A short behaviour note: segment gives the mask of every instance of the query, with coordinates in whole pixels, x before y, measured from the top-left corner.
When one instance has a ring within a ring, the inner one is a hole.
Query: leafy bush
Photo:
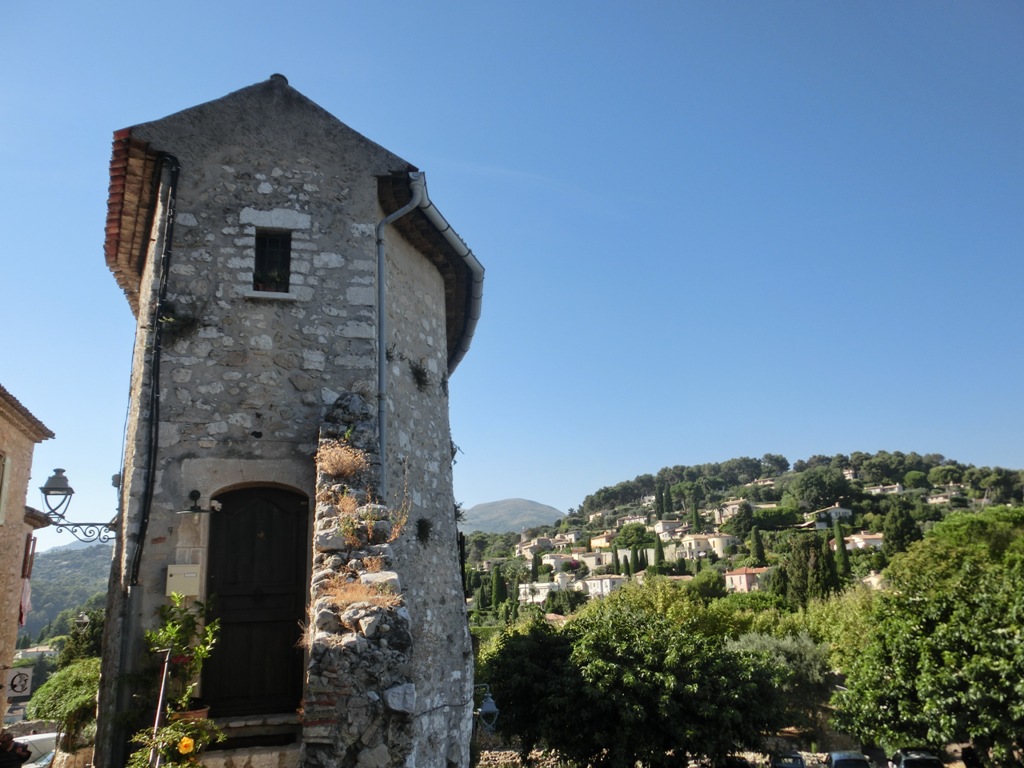
[[[63,734],[60,746],[64,751],[72,751],[81,746],[89,728],[95,721],[100,672],[100,658],[85,658],[73,662],[56,672],[36,691],[27,707],[28,719],[45,719],[57,721]]]

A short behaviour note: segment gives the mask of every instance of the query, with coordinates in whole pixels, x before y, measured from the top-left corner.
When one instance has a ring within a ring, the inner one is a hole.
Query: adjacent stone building
[[[53,438],[54,434],[10,393],[0,385],[0,663],[5,674],[0,680],[5,680],[14,658],[20,618],[29,605],[29,580],[35,543],[33,531],[50,524],[46,516],[26,504],[34,446],[44,440]],[[5,683],[0,692],[0,715],[6,715],[8,708],[8,687]]]
[[[132,672],[144,668],[144,634],[171,590],[212,601],[223,630],[202,678],[201,694],[231,739],[228,752],[204,754],[206,765],[466,766],[472,719],[472,655],[460,577],[452,482],[447,381],[467,350],[479,315],[483,269],[428,198],[423,174],[407,162],[353,131],[276,76],[203,105],[114,133],[105,257],[138,320],[117,541],[108,607],[95,765],[107,768],[124,765],[126,735],[114,715],[133,706]],[[372,597],[355,599],[359,587]]]

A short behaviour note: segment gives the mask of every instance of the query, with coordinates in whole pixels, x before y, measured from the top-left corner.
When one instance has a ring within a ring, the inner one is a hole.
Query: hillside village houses
[[[858,550],[873,549],[880,550],[884,542],[884,534],[880,533],[867,533],[865,532],[852,534],[844,537],[844,546],[848,551]],[[831,549],[835,550],[837,545],[835,539],[830,542]]]
[[[540,565],[550,567],[551,579],[518,584],[518,598],[521,604],[542,604],[551,593],[573,589],[591,598],[603,598],[629,581],[629,576],[596,572],[610,569],[617,558],[620,563],[628,562],[632,553],[629,549],[615,548],[614,542],[620,528],[630,524],[642,523],[663,541],[663,552],[665,561],[719,559],[726,557],[731,546],[741,543],[737,537],[721,532],[689,533],[689,522],[680,520],[658,520],[648,524],[646,516],[628,515],[616,519],[616,528],[591,536],[589,551],[573,545],[585,539],[581,531],[571,531],[548,537],[525,538],[515,545],[515,555],[529,560],[537,556]],[[727,578],[727,588],[731,591],[750,592],[762,588],[764,575],[769,569],[747,569],[750,574],[741,574],[734,579]],[[572,574],[574,564],[585,566],[586,576],[577,577]],[[654,563],[656,550],[649,546],[644,553],[647,562]],[[497,564],[494,560],[483,564],[487,570]]]
[[[731,498],[702,513],[712,519],[713,530],[706,533],[691,533],[689,520],[667,519],[648,522],[648,516],[633,514],[616,517],[613,528],[591,535],[588,540],[581,531],[562,532],[549,537],[523,538],[515,547],[515,554],[528,560],[539,555],[539,563],[551,569],[550,579],[518,585],[520,603],[542,605],[550,594],[563,590],[575,590],[592,599],[606,596],[629,581],[628,576],[608,572],[617,558],[620,563],[628,562],[631,551],[614,545],[618,532],[624,525],[641,523],[661,540],[665,562],[681,560],[720,560],[727,558],[740,539],[720,530],[720,526],[735,516],[745,504],[752,510],[769,510],[778,508],[777,503],[760,503],[741,498]],[[724,572],[726,591],[745,593],[762,590],[772,567],[742,567]],[[850,519],[853,510],[836,503],[831,506],[805,513],[804,522],[796,527],[811,530],[831,529],[836,521]],[[862,532],[846,536],[844,542],[846,550],[881,549],[884,538],[883,534]],[[894,493],[903,486],[893,485],[864,489],[873,493]],[[611,513],[603,511],[588,515],[591,522],[606,519]],[[763,478],[747,485],[771,485],[777,478]],[[654,563],[655,549],[647,548],[644,554],[648,563]],[[877,588],[880,579],[868,577],[864,583]],[[589,550],[576,546],[580,541],[589,541]],[[580,569],[585,576],[573,575]],[[493,563],[486,563],[484,568],[489,569]]]
[[[867,493],[874,495],[884,495],[901,494],[904,490],[904,486],[899,483],[894,484],[865,486],[863,490]]]
[[[816,529],[821,530],[830,529],[837,520],[849,519],[852,515],[852,510],[848,508],[840,506],[838,502],[831,506],[823,509],[816,510],[807,515],[807,521],[806,525],[810,526],[812,524]]]
[[[745,593],[757,591],[761,588],[763,579],[770,569],[766,567],[744,567],[725,572],[726,589],[730,592]]]

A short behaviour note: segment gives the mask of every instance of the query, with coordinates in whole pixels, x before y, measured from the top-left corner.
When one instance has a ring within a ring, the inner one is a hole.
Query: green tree
[[[790,464],[784,455],[765,453],[760,461],[761,465],[761,477],[777,477],[783,474],[789,470]]]
[[[817,570],[815,574],[816,586],[814,596],[823,599],[839,591],[841,587],[834,555],[827,536],[821,536],[821,551]]]
[[[919,470],[909,470],[904,476],[903,483],[906,488],[913,489],[927,489],[931,487],[926,473]]]
[[[889,742],[924,741],[928,743],[972,742],[992,765],[1015,765],[1014,751],[1024,748],[1024,711],[1019,690],[1007,686],[1007,681],[1024,679],[1024,654],[1021,649],[1024,608],[1024,509],[995,508],[976,514],[954,513],[937,525],[921,543],[894,557],[886,573],[891,586],[868,605],[867,635],[846,665],[847,689],[834,697],[839,725],[866,739]]]
[[[782,564],[779,585],[785,584],[785,590],[784,594],[789,605],[796,609],[804,608],[812,594],[812,555],[815,551],[816,537],[812,534],[802,534],[793,538],[790,542],[789,550]]]
[[[502,575],[500,566],[496,564],[491,568],[490,600],[490,604],[496,607],[505,602],[508,598],[507,585]]]
[[[883,551],[888,558],[900,552],[906,551],[912,543],[921,539],[922,534],[909,510],[908,504],[901,503],[892,507],[886,516],[883,531]]]
[[[641,570],[637,546],[633,545],[630,550],[630,556],[629,560],[630,568],[630,574],[635,575]]]
[[[658,566],[662,565],[665,560],[664,547],[660,536],[655,537],[654,560],[654,564]]]
[[[783,672],[766,654],[729,651],[723,639],[691,632],[651,606],[645,590],[624,590],[606,599],[588,604],[564,630],[573,643],[570,660],[582,682],[573,692],[571,708],[545,707],[555,720],[549,743],[563,755],[581,764],[626,768],[638,762],[650,766],[678,765],[680,755],[718,757],[739,749],[760,747],[762,735],[785,722],[777,686]],[[586,722],[591,726],[581,730],[578,722]]]
[[[573,614],[578,608],[587,602],[587,596],[581,592],[574,590],[559,590],[550,592],[545,599],[544,610],[546,614],[551,613],[566,616]]]
[[[474,608],[479,611],[486,611],[489,607],[490,588],[485,589],[484,585],[481,583],[476,592]]]
[[[778,685],[785,721],[790,725],[816,732],[823,728],[821,713],[828,702],[834,684],[830,672],[828,653],[824,645],[816,643],[806,631],[779,636],[758,632],[748,633],[729,643],[730,650],[761,654],[772,658],[776,667],[785,671]]]
[[[653,545],[654,535],[643,523],[629,523],[622,527],[615,539],[615,546],[625,549],[645,547],[649,545]]]
[[[833,504],[850,496],[852,491],[849,482],[840,470],[824,466],[809,469],[799,474],[786,485],[783,501],[789,506],[794,506],[807,510],[816,510]]]
[[[841,521],[837,518],[834,522],[833,526],[834,532],[834,540],[836,543],[835,558],[837,574],[841,582],[845,583],[851,578],[851,569],[849,553],[846,548],[845,537]]]
[[[963,469],[956,465],[943,464],[932,468],[928,473],[927,478],[930,485],[937,487],[943,487],[960,482],[963,476]]]
[[[83,745],[79,741],[83,732],[95,719],[95,706],[99,688],[100,658],[78,658],[53,674],[43,685],[37,688],[27,707],[27,714],[30,719],[46,719],[55,720],[59,723],[62,734],[61,746],[63,750],[72,751]]]
[[[752,526],[750,533],[750,545],[751,557],[756,566],[765,566],[767,562],[763,543],[760,530],[757,526]]]
[[[524,758],[550,731],[552,722],[545,707],[571,707],[572,692],[579,689],[579,679],[573,679],[573,669],[569,662],[571,651],[570,640],[539,617],[528,617],[516,625],[505,629],[483,647],[480,654],[478,679],[489,684],[494,698],[500,705],[500,715],[496,722],[497,731],[508,738],[518,737]],[[564,690],[566,684],[573,686]]]
[[[754,525],[753,509],[748,502],[744,501],[739,506],[735,514],[723,528],[737,537],[741,539],[746,539]]]
[[[102,654],[102,641],[105,611],[101,609],[80,612],[79,619],[73,627],[57,658],[57,669],[63,669],[79,659],[88,658],[99,658]]]
[[[705,601],[710,601],[727,595],[724,576],[716,569],[711,567],[702,569],[694,577],[687,586],[690,592]]]

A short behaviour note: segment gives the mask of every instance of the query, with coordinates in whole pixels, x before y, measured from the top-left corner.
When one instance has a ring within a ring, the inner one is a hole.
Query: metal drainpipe
[[[378,426],[380,461],[381,465],[380,494],[382,502],[386,503],[386,452],[387,438],[386,401],[387,384],[386,365],[386,315],[384,277],[385,254],[384,235],[385,227],[418,207],[464,262],[472,274],[470,301],[466,325],[458,346],[450,355],[447,373],[451,374],[468,351],[481,311],[484,269],[474,255],[430,200],[426,187],[425,174],[421,172],[409,172],[412,198],[408,204],[379,222],[376,229],[377,245],[378,365]]]
[[[420,207],[424,214],[462,259],[472,274],[470,301],[466,326],[456,349],[450,353],[448,364],[448,374],[452,373],[468,351],[481,312],[484,269],[470,249],[466,245],[429,199],[424,180],[424,187]]]
[[[387,338],[385,272],[385,246],[384,231],[389,224],[406,215],[419,206],[425,186],[422,173],[410,173],[410,187],[412,191],[412,197],[409,203],[381,220],[376,227],[377,331],[378,371],[377,406],[380,469],[379,494],[381,503],[387,503],[387,484],[386,461],[387,433],[386,405],[387,383],[387,357],[386,342]]]

